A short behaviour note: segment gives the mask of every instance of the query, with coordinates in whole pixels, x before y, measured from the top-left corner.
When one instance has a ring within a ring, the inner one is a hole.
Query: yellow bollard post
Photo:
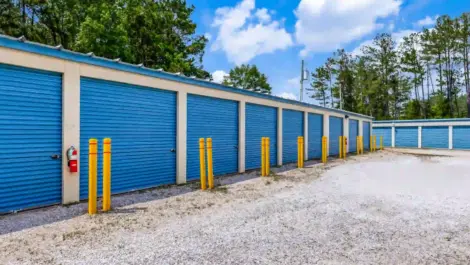
[[[384,150],[383,141],[383,136],[380,136],[380,150]]]
[[[301,160],[300,155],[300,137],[298,137],[297,140],[297,148],[298,146],[297,150],[298,152],[297,156],[298,168],[300,168],[300,158]]]
[[[327,151],[328,147],[327,149],[328,140],[326,136],[323,136],[322,139],[322,161],[323,163],[327,163],[327,159],[328,155],[327,156]]]
[[[206,189],[206,174],[205,151],[205,143],[204,138],[200,138],[199,141],[200,159],[200,177],[201,189],[204,190]]]
[[[359,155],[360,153],[360,136],[357,136],[356,139],[356,154]]]
[[[270,138],[268,137],[266,137],[265,140],[266,145],[265,152],[266,161],[265,162],[265,176],[269,176],[270,172]]]
[[[111,139],[106,137],[103,141],[103,211],[105,212],[110,210],[111,208]]]
[[[97,205],[96,207],[97,201],[97,143],[98,143],[97,139],[90,139],[89,142],[89,182],[88,211],[89,215],[91,215],[96,214],[97,210]]]
[[[261,176],[265,176],[265,160],[266,162],[265,155],[265,137],[262,137],[261,140]]]
[[[302,135],[301,140],[301,154],[300,152],[301,158],[301,168],[304,168],[304,163],[305,159],[304,157],[305,151],[304,138]]]
[[[207,152],[208,174],[208,183],[209,189],[213,189],[214,187],[213,165],[213,158],[212,154],[213,154],[212,142],[212,138],[207,138]]]
[[[345,135],[343,138],[344,145],[343,146],[343,158],[345,159],[347,156],[347,138]]]
[[[374,151],[377,151],[377,137],[378,136],[374,135]]]

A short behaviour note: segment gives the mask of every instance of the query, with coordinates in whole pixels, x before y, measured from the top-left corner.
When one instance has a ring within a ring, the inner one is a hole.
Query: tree
[[[238,66],[231,70],[230,69],[229,75],[223,82],[224,85],[228,85],[241,88],[243,89],[257,91],[261,92],[270,93],[272,89],[269,83],[266,75],[261,73],[255,65],[243,64]]]
[[[328,93],[329,87],[328,83],[330,79],[330,73],[326,67],[324,66],[325,67],[320,67],[315,70],[315,72],[311,74],[312,78],[311,89],[307,89],[307,91],[314,91],[310,98],[313,98],[319,101],[322,106],[326,107],[327,105],[327,101],[329,97]]]

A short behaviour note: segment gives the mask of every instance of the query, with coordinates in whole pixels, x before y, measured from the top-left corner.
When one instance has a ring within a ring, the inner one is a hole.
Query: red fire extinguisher
[[[67,156],[69,169],[71,173],[75,173],[78,172],[78,152],[73,145],[67,151]]]

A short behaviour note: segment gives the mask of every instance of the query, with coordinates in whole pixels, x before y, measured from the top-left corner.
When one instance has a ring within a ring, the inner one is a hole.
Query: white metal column
[[[449,149],[453,149],[453,126],[451,126],[453,125],[449,126]]]
[[[418,128],[418,148],[422,148],[422,128],[420,125]]]
[[[245,146],[246,131],[245,127],[246,123],[245,121],[246,117],[246,105],[245,101],[240,101],[239,104],[239,142],[238,147],[239,145],[238,152],[239,150],[238,159],[239,157],[238,166],[239,173],[241,173],[245,172],[245,166],[246,144]]]
[[[283,149],[283,109],[282,107],[278,107],[277,122],[278,126],[277,127],[277,154],[278,166],[281,166],[283,163],[283,153],[282,155]]]

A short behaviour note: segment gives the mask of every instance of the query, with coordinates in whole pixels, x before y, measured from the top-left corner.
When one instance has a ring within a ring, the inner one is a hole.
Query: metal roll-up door
[[[370,149],[370,122],[367,122],[363,121],[363,148],[365,151],[369,151]]]
[[[395,142],[396,140],[395,146],[398,147],[410,147],[417,148],[418,146],[418,127],[396,127],[395,130]]]
[[[453,126],[453,149],[470,149],[470,126]]]
[[[277,165],[277,108],[247,103],[245,111],[246,123],[245,148],[246,152],[245,159],[245,166],[247,170],[261,168],[261,137],[270,137],[270,164],[273,166]]]
[[[373,134],[376,135],[377,139],[377,148],[379,148],[380,144],[380,137],[383,137],[383,143],[384,147],[391,147],[392,145],[392,128],[390,127],[374,127],[373,130]]]
[[[308,159],[314,159],[321,158],[322,145],[323,127],[323,115],[317,114],[309,113],[308,118]]]
[[[80,127],[80,196],[83,200],[88,194],[88,142],[90,138],[98,138],[98,194],[102,194],[102,157],[103,139],[109,136],[112,140],[112,193],[118,193],[176,183],[176,93],[157,89],[87,78],[81,78],[80,105],[81,118]]]
[[[213,142],[213,169],[214,175],[220,175],[238,172],[239,106],[237,101],[228,100],[189,94],[187,101],[187,180],[195,180],[200,178],[199,143],[199,138],[207,138],[211,137]]]
[[[0,192],[0,214],[14,211],[60,203],[62,195],[62,78],[60,74],[0,64]]]
[[[303,136],[304,120],[304,113],[299,111],[290,110],[284,109],[283,112],[283,163],[285,164],[295,162],[297,161],[298,149],[297,140],[299,136]]]
[[[349,134],[348,138],[349,152],[352,153],[356,152],[357,150],[357,137],[359,134],[358,120],[350,119],[349,122]]]
[[[342,118],[330,116],[329,119],[330,130],[329,131],[329,154],[330,156],[334,156],[339,155],[339,145],[340,147],[339,141],[339,137],[344,135],[343,134],[343,120]]]
[[[437,148],[448,149],[449,145],[449,127],[447,126],[423,126],[422,129],[422,148]]]

